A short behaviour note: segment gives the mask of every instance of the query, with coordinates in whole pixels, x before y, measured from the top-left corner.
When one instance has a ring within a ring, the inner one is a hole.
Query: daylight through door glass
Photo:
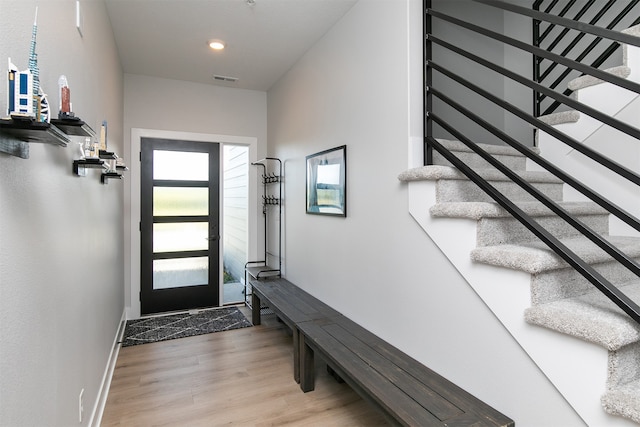
[[[209,190],[207,184],[209,177],[209,154],[200,152],[153,150],[153,178],[155,182],[153,190],[153,253],[162,255],[153,261],[153,289],[163,289],[207,285],[209,280],[209,268],[208,257],[202,255],[209,249],[210,233],[208,219],[209,213]]]
[[[154,150],[153,166],[153,180],[176,180],[205,181],[209,181],[209,157],[207,153],[172,151]]]
[[[209,214],[209,203],[208,196],[209,192],[208,188],[200,187],[155,187],[153,190],[153,196],[154,200],[153,207],[153,216],[201,216]]]

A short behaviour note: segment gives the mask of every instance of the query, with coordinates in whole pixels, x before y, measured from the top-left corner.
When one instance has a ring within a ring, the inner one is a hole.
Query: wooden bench
[[[252,319],[254,324],[260,324],[260,304],[263,303],[273,310],[292,330],[294,338],[294,377],[304,392],[314,390],[315,368],[315,354],[321,355],[329,369],[345,381],[362,397],[381,410],[393,424],[413,426],[514,426],[513,421],[441,376],[283,278],[252,281]]]
[[[300,348],[299,330],[297,325],[307,321],[324,319],[341,315],[339,313],[285,279],[273,277],[250,281],[252,288],[252,323],[258,326],[261,322],[260,308],[262,303],[266,305],[291,329],[293,336],[294,379],[300,383],[300,364],[299,360]]]

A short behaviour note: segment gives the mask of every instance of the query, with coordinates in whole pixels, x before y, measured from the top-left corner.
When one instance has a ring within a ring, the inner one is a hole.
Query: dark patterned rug
[[[186,313],[144,318],[127,321],[124,334],[121,343],[123,347],[187,337],[253,326],[240,311],[237,307],[225,307],[200,311],[194,314]]]

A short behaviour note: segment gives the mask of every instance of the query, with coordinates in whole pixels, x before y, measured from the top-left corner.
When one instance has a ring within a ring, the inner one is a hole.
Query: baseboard
[[[92,427],[99,427],[101,423],[102,418],[106,404],[111,381],[119,352],[121,339],[124,333],[126,322],[126,308],[123,312],[114,340],[104,373],[98,395],[95,402],[88,425]]]

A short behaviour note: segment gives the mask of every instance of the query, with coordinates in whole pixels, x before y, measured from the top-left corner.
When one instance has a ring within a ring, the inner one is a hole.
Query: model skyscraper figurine
[[[29,62],[29,70],[19,71],[9,58],[8,65],[8,114],[12,117],[20,118],[29,117],[42,122],[49,121],[49,108],[46,94],[44,94],[40,86],[36,49],[37,23],[37,6],[32,31],[32,36],[30,45]]]

